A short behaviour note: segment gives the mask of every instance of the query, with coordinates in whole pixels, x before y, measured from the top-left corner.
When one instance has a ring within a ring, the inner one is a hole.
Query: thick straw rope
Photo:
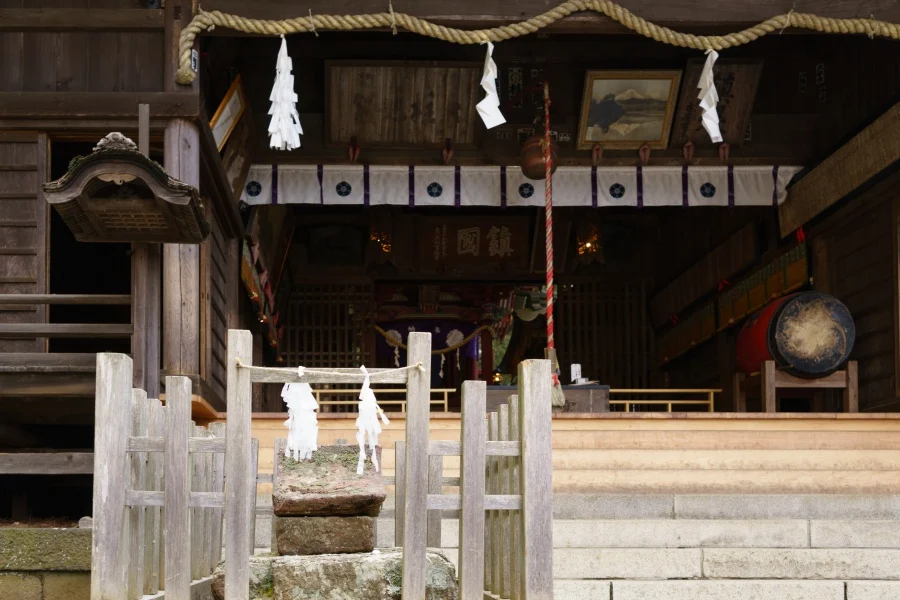
[[[203,31],[219,26],[247,33],[272,36],[323,30],[351,30],[402,27],[412,32],[458,44],[477,44],[487,41],[498,42],[534,33],[576,12],[591,11],[600,13],[641,35],[667,44],[705,51],[711,49],[719,51],[751,42],[769,33],[780,32],[789,27],[808,29],[823,33],[860,34],[900,39],[900,25],[878,21],[873,18],[838,19],[791,11],[771,18],[754,26],[735,33],[718,36],[705,36],[681,33],[652,23],[634,14],[611,0],[568,0],[547,12],[522,22],[489,29],[467,31],[438,25],[410,15],[393,11],[386,13],[354,15],[313,15],[277,21],[254,19],[214,11],[198,13],[182,32],[180,40],[180,58],[176,79],[179,84],[189,84],[197,77],[191,68],[191,51],[196,37]]]

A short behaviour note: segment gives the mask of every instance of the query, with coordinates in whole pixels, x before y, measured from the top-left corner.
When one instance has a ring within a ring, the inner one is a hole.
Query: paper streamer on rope
[[[385,425],[389,424],[389,420],[377,404],[375,396],[370,386],[369,373],[364,365],[359,368],[365,376],[364,382],[360,393],[358,406],[359,416],[354,423],[357,428],[357,440],[360,450],[357,468],[357,474],[362,475],[364,471],[365,455],[365,441],[368,436],[369,447],[371,451],[371,459],[376,473],[380,470],[377,458],[376,449],[378,442],[378,437],[382,430],[379,417]]]
[[[284,384],[281,395],[287,406],[289,417],[284,424],[289,429],[285,454],[289,458],[292,454],[294,460],[304,460],[312,458],[312,452],[317,451],[317,442],[318,430],[316,414],[318,406],[309,384],[303,383]]]
[[[270,138],[270,147],[282,150],[293,150],[301,146],[299,135],[303,133],[296,105],[298,97],[294,90],[294,78],[292,74],[292,61],[288,54],[286,40],[282,35],[282,40],[276,63],[276,72],[275,81],[269,98],[271,103],[268,113],[271,117],[268,131]]]
[[[719,119],[716,108],[718,100],[718,95],[715,85],[713,68],[719,54],[713,50],[707,50],[707,58],[702,71],[698,85],[700,92],[698,96],[702,113],[702,124],[714,143],[719,143],[723,141],[719,126]]]
[[[483,74],[481,81],[481,87],[486,91],[486,96],[475,106],[487,129],[490,129],[506,122],[506,120],[499,110],[500,104],[499,96],[497,90],[496,79],[498,74],[496,65],[492,58],[492,54],[494,47],[491,42],[486,42],[487,49]]]

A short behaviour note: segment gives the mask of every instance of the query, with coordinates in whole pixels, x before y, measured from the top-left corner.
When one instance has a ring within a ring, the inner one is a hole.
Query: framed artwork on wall
[[[210,128],[220,153],[244,112],[247,105],[242,86],[240,76],[237,76],[225,95],[216,112],[210,121]]]
[[[595,143],[610,149],[636,149],[647,143],[654,149],[667,148],[682,72],[677,70],[655,71],[617,71],[587,71],[578,134],[578,149],[591,149]]]

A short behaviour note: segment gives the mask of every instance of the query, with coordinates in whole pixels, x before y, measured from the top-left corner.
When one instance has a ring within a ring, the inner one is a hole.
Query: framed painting
[[[667,147],[680,85],[682,73],[677,70],[660,71],[587,71],[578,134],[578,149],[591,149],[595,143],[610,149],[636,149],[647,143],[655,150]]]
[[[247,104],[241,83],[241,77],[237,76],[227,92],[224,98],[210,121],[210,126],[217,148],[221,152],[232,132],[246,109]]]

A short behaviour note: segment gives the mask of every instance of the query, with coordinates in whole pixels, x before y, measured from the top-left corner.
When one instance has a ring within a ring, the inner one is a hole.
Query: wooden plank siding
[[[0,92],[138,92],[161,91],[163,87],[163,29],[145,29],[94,31],[0,31],[0,54],[3,58],[3,68],[0,72]],[[66,0],[64,9],[125,9],[144,10],[144,4],[130,0]],[[0,9],[47,9],[62,8],[62,3],[49,1],[37,2],[17,0],[0,0]],[[159,11],[146,11],[156,20]],[[122,18],[122,10],[117,10],[114,14]]]
[[[237,286],[237,273],[231,267],[229,244],[236,244],[235,240],[226,238],[212,210],[207,208],[207,219],[210,225],[211,232],[206,242],[200,246],[201,254],[200,272],[201,284],[201,370],[200,375],[220,398],[225,399],[226,381],[226,366],[228,317],[230,310],[230,286]]]
[[[47,292],[47,254],[49,223],[47,207],[39,186],[47,179],[48,170],[47,161],[47,135],[36,133],[0,134],[0,294],[42,294]],[[46,305],[0,305],[0,323],[7,324],[46,323],[48,313]],[[46,339],[0,339],[0,352],[42,352],[46,350]]]
[[[895,301],[897,270],[897,250],[896,243],[898,212],[895,206],[900,200],[900,176],[894,176],[874,186],[851,203],[836,211],[812,230],[811,242],[814,288],[833,295],[845,304],[855,319],[856,329],[856,342],[851,358],[858,361],[860,410],[876,410],[895,401],[897,396],[896,365],[897,306]]]

